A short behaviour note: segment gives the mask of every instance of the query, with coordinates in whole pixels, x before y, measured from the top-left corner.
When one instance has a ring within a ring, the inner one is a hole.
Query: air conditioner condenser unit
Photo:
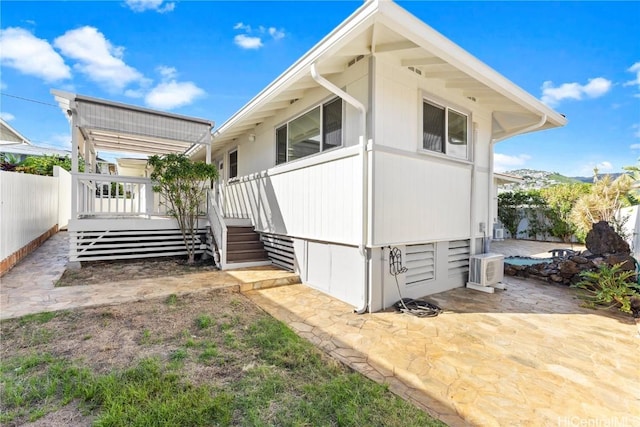
[[[468,288],[488,293],[493,293],[495,289],[506,289],[502,282],[504,275],[504,256],[500,254],[490,253],[471,255],[469,266],[469,281],[466,283]]]

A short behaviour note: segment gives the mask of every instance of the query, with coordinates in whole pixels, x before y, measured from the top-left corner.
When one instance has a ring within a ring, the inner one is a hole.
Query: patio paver
[[[24,259],[0,279],[0,319],[13,318],[35,313],[142,300],[182,293],[221,288],[235,287],[238,291],[299,283],[299,277],[293,273],[269,266],[226,271],[209,271],[170,277],[137,279],[115,282],[110,282],[107,277],[104,284],[95,285],[63,287],[55,288],[55,283],[65,271],[69,252],[68,233],[60,232],[46,241],[42,246]]]
[[[507,290],[488,294],[460,288],[428,297],[446,311],[436,318],[419,318],[394,312],[357,315],[350,306],[302,285],[250,291],[246,294],[273,316],[286,323],[295,331],[346,364],[377,381],[388,383],[391,390],[414,403],[450,425],[505,426],[542,426],[605,425],[640,426],[640,334],[631,316],[607,311],[595,311],[582,308],[572,289],[548,284],[509,278]]]

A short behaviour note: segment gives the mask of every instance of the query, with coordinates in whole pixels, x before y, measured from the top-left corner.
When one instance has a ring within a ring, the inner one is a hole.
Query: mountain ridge
[[[579,183],[593,183],[593,176],[585,177],[576,176],[572,177],[568,177],[556,172],[552,172],[540,170],[528,169],[517,169],[504,172],[502,174],[520,177],[523,179],[523,183],[512,183],[501,186],[501,191],[527,190],[544,188],[558,184]],[[613,173],[611,174],[599,174],[598,177],[601,178],[608,175],[615,179],[623,173]]]

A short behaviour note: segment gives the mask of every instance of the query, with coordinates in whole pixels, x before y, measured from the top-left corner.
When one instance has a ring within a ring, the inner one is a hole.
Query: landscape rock
[[[560,283],[564,281],[562,277],[558,275],[554,274],[553,273],[550,277],[550,279],[554,282]]]
[[[589,262],[589,259],[584,256],[577,255],[573,257],[572,256],[572,261],[579,264],[585,264]]]
[[[586,247],[593,255],[618,254],[630,255],[630,249],[628,243],[619,235],[615,231],[606,221],[601,221],[593,225],[593,227],[586,236]]]
[[[508,259],[505,263],[505,275],[536,278],[544,281],[567,285],[575,284],[582,280],[581,272],[590,271],[598,272],[600,266],[604,264],[611,266],[621,263],[624,270],[635,271],[635,261],[630,255],[629,246],[604,220],[593,226],[587,237],[587,250],[580,252],[566,251],[562,257],[554,257],[552,261],[534,264],[529,266],[521,266],[508,264]]]
[[[618,254],[613,254],[608,256],[605,260],[606,263],[611,266],[617,264],[622,264],[620,269],[627,271],[635,271],[635,264],[634,260],[630,255]]]
[[[580,269],[578,268],[578,264],[574,262],[571,260],[566,260],[566,261],[559,263],[559,268],[561,277],[569,278],[574,275],[580,272]]]

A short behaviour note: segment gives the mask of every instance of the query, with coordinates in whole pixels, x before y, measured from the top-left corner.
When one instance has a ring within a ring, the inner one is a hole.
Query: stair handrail
[[[214,244],[217,248],[217,257],[215,256],[216,248],[214,248],[214,259],[218,268],[222,269],[226,268],[227,227],[220,209],[211,191],[209,191],[208,204],[209,204],[208,215],[214,240]]]

